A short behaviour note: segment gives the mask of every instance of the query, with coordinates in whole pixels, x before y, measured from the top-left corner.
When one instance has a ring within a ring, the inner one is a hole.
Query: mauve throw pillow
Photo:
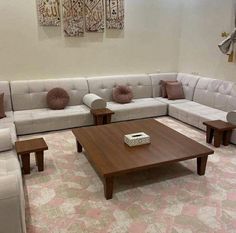
[[[5,113],[4,104],[4,93],[1,93],[0,96],[0,119],[6,117]]]
[[[182,84],[181,82],[174,82],[170,83],[167,83],[166,86],[167,95],[169,100],[185,99],[183,98],[185,98]]]
[[[162,80],[160,81],[161,89],[161,95],[163,98],[167,98],[168,96],[167,97],[166,84],[169,83],[175,83],[179,81],[166,81]]]
[[[49,108],[55,110],[59,110],[63,109],[68,105],[70,98],[68,94],[64,89],[60,88],[54,88],[50,90],[47,95],[47,103]]]
[[[131,102],[133,98],[133,94],[131,88],[127,87],[129,86],[124,86],[120,85],[113,89],[113,100],[118,103],[124,104],[125,103],[129,103]]]

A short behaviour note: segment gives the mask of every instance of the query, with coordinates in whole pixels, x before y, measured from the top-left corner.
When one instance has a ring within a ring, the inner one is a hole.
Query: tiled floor
[[[113,199],[108,201],[104,199],[103,185],[84,155],[76,152],[75,140],[70,130],[41,134],[50,146],[45,155],[45,172],[37,173],[33,160],[31,175],[25,176],[25,188],[28,195],[27,214],[27,227],[29,233],[105,233],[109,232],[118,233],[130,232],[135,233],[236,233],[236,147],[232,145],[215,149],[215,154],[209,157],[206,175],[201,177],[196,174],[196,161],[193,160],[161,167],[150,171],[132,174],[116,179]],[[158,120],[205,145],[205,133],[168,117],[163,117]],[[31,136],[21,138],[33,138]]]

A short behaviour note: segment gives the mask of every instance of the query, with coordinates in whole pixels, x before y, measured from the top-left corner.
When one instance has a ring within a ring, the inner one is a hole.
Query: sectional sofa
[[[77,127],[93,125],[93,118],[87,105],[83,103],[83,97],[89,93],[93,93],[101,97],[107,101],[107,107],[116,112],[111,119],[115,122],[143,118],[163,116],[168,115],[205,131],[204,121],[220,119],[226,121],[227,113],[236,109],[236,83],[219,80],[182,73],[161,73],[157,74],[148,74],[81,78],[77,78],[50,80],[36,80],[24,81],[0,82],[0,93],[4,92],[5,96],[5,106],[7,118],[0,119],[0,128],[11,128],[12,143],[14,144],[17,135],[22,135]],[[4,226],[5,232],[14,233],[25,233],[23,187],[18,159],[13,148],[13,150],[0,153],[0,227]],[[47,108],[46,96],[49,90],[55,87],[61,87],[67,90],[70,97],[69,105],[63,110],[51,110]],[[183,85],[185,99],[175,100],[170,100],[161,97],[160,88],[161,80],[179,80]],[[118,85],[127,85],[133,90],[134,98],[132,102],[127,104],[119,104],[112,101],[112,89]],[[231,142],[236,144],[236,130],[234,130],[232,135]],[[11,225],[7,218],[6,211],[11,218]],[[14,185],[3,185],[9,183]]]

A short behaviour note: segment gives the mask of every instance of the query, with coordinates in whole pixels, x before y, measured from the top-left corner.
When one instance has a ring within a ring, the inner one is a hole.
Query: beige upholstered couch
[[[21,135],[62,129],[92,125],[93,121],[90,109],[87,105],[83,103],[83,97],[89,93],[93,93],[103,98],[107,101],[107,107],[115,112],[112,118],[113,122],[143,118],[168,115],[187,123],[200,129],[205,130],[204,121],[217,119],[226,120],[227,113],[236,109],[236,83],[213,79],[192,75],[180,73],[166,73],[162,74],[150,74],[128,75],[82,78],[47,80],[11,81],[9,90],[9,82],[0,82],[0,93],[4,91],[5,97],[6,118],[0,119],[0,128],[11,128],[12,142],[16,141],[16,134]],[[0,226],[5,232],[12,233],[20,233],[25,232],[24,211],[24,202],[21,175],[19,163],[14,150],[0,153]],[[55,87],[61,87],[67,90],[70,96],[69,106],[62,110],[51,110],[47,108],[46,97],[48,91]],[[185,95],[185,99],[173,101],[160,97],[160,80],[177,80],[182,82]],[[112,90],[118,85],[127,85],[133,90],[134,98],[132,102],[127,104],[119,104],[112,101]],[[232,134],[231,142],[236,144],[236,130]],[[9,213],[6,217],[6,212]]]
[[[16,135],[11,102],[9,82],[0,81],[0,93],[4,92],[4,97],[5,102],[4,104],[6,112],[6,118],[0,119],[0,130],[6,128],[10,128],[11,140],[13,149],[8,149],[3,151],[2,152],[0,148],[0,233],[26,233],[25,222],[25,202],[23,188],[21,170],[17,155],[14,149],[14,143],[16,140]],[[1,140],[5,140],[1,136]]]

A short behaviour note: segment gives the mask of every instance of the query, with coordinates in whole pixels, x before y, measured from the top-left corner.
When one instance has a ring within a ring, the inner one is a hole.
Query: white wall
[[[196,72],[208,76],[228,80],[236,81],[236,62],[232,63],[228,63],[228,57],[222,54],[218,48],[218,43],[222,41],[221,33],[224,31],[229,32],[233,31],[233,22],[234,18],[233,9],[233,2],[236,2],[235,0],[183,0],[183,8],[181,32],[179,58],[179,71],[191,73],[192,72]]]
[[[0,79],[6,80],[48,78],[86,76],[110,74],[153,72],[159,69],[162,71],[176,71],[178,66],[179,39],[180,35],[181,5],[179,1],[173,0],[125,0],[125,28],[124,32],[113,32],[101,34],[96,33],[86,34],[84,38],[65,38],[61,28],[55,28],[39,27],[37,22],[36,5],[36,0],[2,0],[0,3]]]

